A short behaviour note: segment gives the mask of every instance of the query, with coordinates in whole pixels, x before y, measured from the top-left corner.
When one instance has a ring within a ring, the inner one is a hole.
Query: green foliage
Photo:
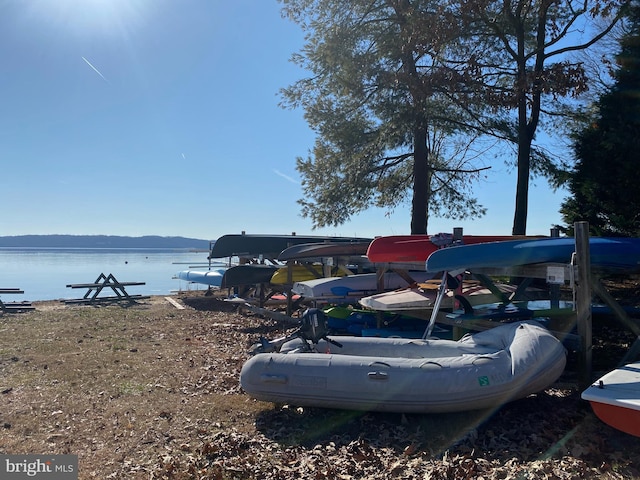
[[[443,93],[445,83],[449,83],[441,57],[452,44],[458,27],[455,23],[445,23],[436,15],[442,2],[427,0],[412,2],[317,0],[283,0],[285,14],[308,33],[303,51],[292,59],[312,74],[282,91],[284,106],[304,109],[306,122],[319,134],[308,158],[297,159],[297,167],[303,178],[304,198],[300,200],[303,216],[311,218],[315,227],[338,225],[371,206],[378,206],[389,211],[412,200],[412,215],[426,226],[428,212],[458,218],[482,216],[484,209],[470,195],[470,182],[478,177],[480,170],[458,155],[454,143],[466,129],[467,113]],[[425,134],[429,143],[420,143]]]
[[[619,68],[615,76],[615,83],[597,102],[598,111],[589,125],[575,135],[574,148],[577,163],[568,185],[573,196],[563,202],[561,212],[566,223],[565,230],[570,231],[575,221],[588,221],[591,233],[595,235],[624,236],[640,236],[640,190],[638,186],[638,174],[640,142],[640,6],[636,1],[629,13],[629,31],[621,41],[621,51],[617,58]]]
[[[618,19],[616,13],[625,0],[516,0],[505,2],[498,0],[459,0],[460,11],[470,36],[464,44],[470,63],[480,74],[468,75],[471,84],[466,91],[468,96],[484,95],[490,106],[481,108],[478,116],[496,115],[499,123],[492,128],[513,144],[518,151],[511,163],[517,167],[517,186],[513,234],[525,234],[528,204],[528,186],[531,177],[538,176],[549,178],[555,187],[564,176],[567,166],[555,153],[536,145],[536,133],[554,124],[548,120],[564,116],[575,107],[575,97],[588,90],[589,79],[582,63],[572,58],[571,53],[587,49],[607,35]],[[581,36],[574,34],[578,27],[588,33]],[[552,135],[559,133],[556,128]]]
[[[491,137],[507,145],[508,163],[517,169],[517,188],[513,233],[526,234],[529,177],[541,175],[558,187],[566,177],[567,163],[535,143],[536,134],[548,120],[572,112],[574,98],[587,89],[589,80],[580,61],[572,61],[569,53],[586,49],[607,35],[617,21],[619,9],[627,0],[415,0],[281,0],[284,15],[300,25],[306,33],[305,46],[292,59],[310,74],[282,91],[283,106],[303,109],[309,126],[318,134],[316,142],[306,159],[298,158],[297,165],[303,179],[304,198],[300,200],[303,216],[311,218],[316,227],[338,225],[373,205],[390,211],[411,200],[412,208],[411,233],[425,233],[429,214],[459,219],[480,217],[486,212],[473,196],[473,184],[482,177],[485,156],[474,153],[484,149],[470,147]],[[586,29],[592,36],[571,37],[571,32]]]

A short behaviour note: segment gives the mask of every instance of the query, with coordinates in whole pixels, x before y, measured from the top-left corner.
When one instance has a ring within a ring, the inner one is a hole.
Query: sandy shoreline
[[[5,304],[29,304],[38,309],[44,309],[48,310],[53,309],[79,307],[84,306],[103,307],[111,305],[127,306],[127,300],[117,301],[100,301],[100,296],[94,304],[84,305],[75,305],[68,303],[69,298],[65,298],[41,300],[21,300],[5,296],[3,300]],[[192,299],[200,297],[221,299],[226,297],[225,293],[219,290],[213,291],[210,295],[206,289],[192,289],[194,290],[172,291],[171,293],[158,295],[145,295],[143,299],[135,300],[131,304],[132,306],[136,304],[142,304],[146,302],[156,303],[161,302],[166,302],[175,306],[172,302],[166,299],[170,298],[179,302],[182,299]],[[78,296],[73,298],[81,298],[82,294]]]

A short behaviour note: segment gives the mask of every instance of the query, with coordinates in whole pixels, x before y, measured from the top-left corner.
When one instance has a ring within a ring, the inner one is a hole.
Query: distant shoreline
[[[164,248],[209,250],[212,242],[208,240],[197,239],[184,237],[143,236],[137,237],[98,235],[32,235],[10,236],[0,236],[0,247],[25,248]]]

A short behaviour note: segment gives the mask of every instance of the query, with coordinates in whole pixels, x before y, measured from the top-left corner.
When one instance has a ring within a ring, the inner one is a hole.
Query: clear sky
[[[299,26],[281,18],[279,2],[267,0],[0,0],[0,235],[53,234],[164,235],[213,239],[228,233],[288,233],[371,237],[380,235],[407,234],[410,229],[410,205],[399,208],[388,218],[383,211],[371,210],[338,227],[312,230],[311,221],[301,217],[297,201],[303,194],[294,160],[311,150],[315,137],[302,118],[302,112],[280,109],[278,91],[306,75],[288,60],[304,43]],[[471,222],[430,219],[429,233],[448,232],[460,225],[467,234],[511,234],[516,175],[499,164],[490,171],[488,180],[477,187],[478,198],[489,209],[485,218]],[[562,222],[557,208],[567,192],[551,193],[543,180],[531,188],[527,234],[548,234],[551,225]]]

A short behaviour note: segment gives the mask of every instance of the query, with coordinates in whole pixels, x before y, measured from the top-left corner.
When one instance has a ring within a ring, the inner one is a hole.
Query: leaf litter
[[[277,405],[252,400],[239,388],[238,377],[250,346],[260,335],[279,336],[292,327],[254,315],[240,314],[218,297],[194,292],[177,297],[187,308],[178,310],[159,296],[131,306],[69,307],[56,302],[38,302],[34,312],[0,317],[0,452],[12,454],[78,454],[80,479],[300,479],[527,479],[640,478],[640,439],[616,431],[599,421],[579,396],[570,367],[554,388],[492,410],[432,415],[414,415],[356,412]],[[625,351],[618,346],[634,341],[613,324],[605,325],[606,340],[594,333],[594,360]]]

